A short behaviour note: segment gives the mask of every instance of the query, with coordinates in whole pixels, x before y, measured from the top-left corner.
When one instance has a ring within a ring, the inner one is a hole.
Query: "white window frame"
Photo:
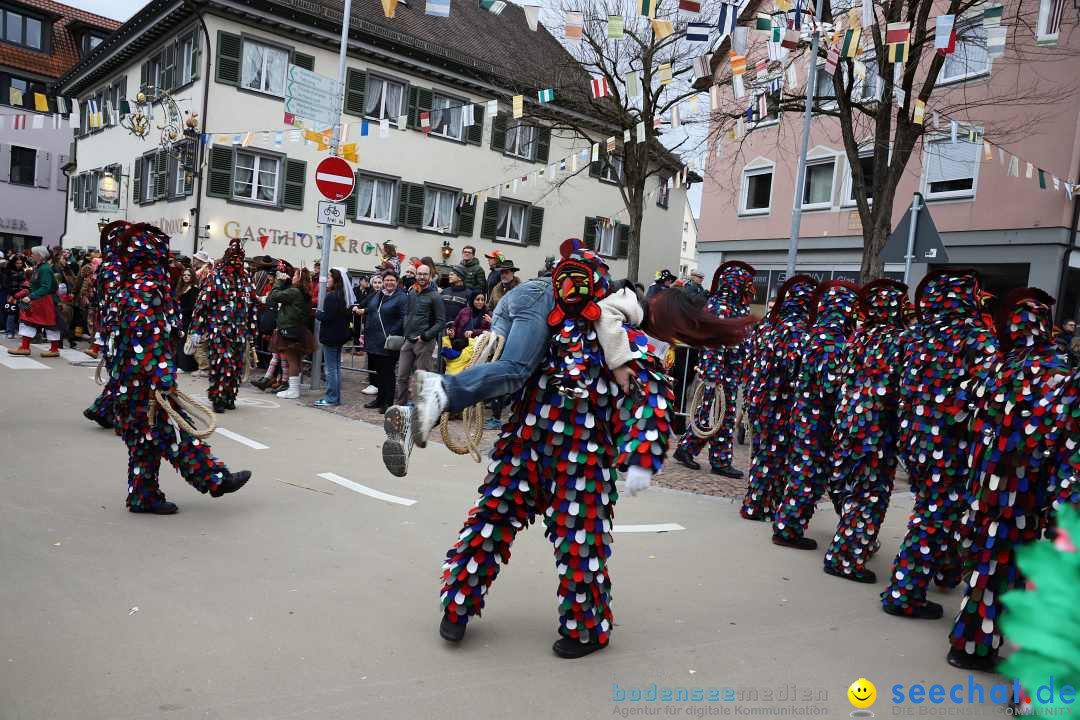
[[[465,131],[463,119],[464,103],[459,99],[439,93],[433,93],[432,98],[431,121],[431,134],[436,136],[458,141],[464,141]],[[447,123],[447,128],[451,132],[440,132],[436,130],[435,113],[441,114],[445,111],[449,113],[449,119]],[[457,113],[457,134],[453,134],[454,124],[452,120],[455,109]],[[436,101],[442,101],[447,104],[448,108],[436,108]]]
[[[866,69],[866,73],[863,79],[857,81],[853,90],[857,102],[864,104],[878,103],[883,93],[884,80],[881,76],[875,52],[865,53],[860,59]],[[866,89],[872,89],[873,93],[868,97],[866,93]]]
[[[600,180],[614,184],[618,184],[622,182],[624,177],[624,159],[622,155],[614,154],[610,154],[606,156],[606,162],[602,162],[600,172]]]
[[[12,185],[27,187],[36,187],[36,174],[39,149],[18,145],[9,145],[9,180],[11,176],[10,171],[14,169],[15,149],[32,152],[33,154],[33,161],[31,165],[31,177],[29,183],[11,181]]]
[[[744,168],[741,175],[738,216],[750,216],[767,215],[771,213],[771,203],[775,186],[775,164],[771,162],[755,164]],[[769,204],[764,208],[748,208],[747,203],[750,177],[764,174],[771,174],[769,194]]]
[[[531,160],[535,157],[537,141],[539,135],[537,126],[524,123],[518,123],[506,128],[504,146],[506,155]],[[513,151],[511,140],[512,134],[514,138]]]
[[[441,234],[448,234],[455,232],[455,212],[460,192],[451,189],[433,186],[425,186],[425,207],[426,205],[426,198],[429,193],[434,193],[435,197],[433,217],[437,219],[440,214],[439,210],[443,204],[448,202],[451,204],[450,221],[450,226],[446,228],[439,227],[426,224],[427,221],[425,217],[422,222],[421,228],[425,230],[437,232]]]
[[[1064,7],[1066,0],[1040,0],[1035,36],[1038,44],[1056,44],[1059,39]],[[1052,26],[1047,29],[1048,23]]]
[[[980,19],[966,18],[956,18],[956,31],[959,36],[961,33],[982,32],[984,37],[981,42],[982,52],[987,53],[985,69],[969,70],[965,61],[965,69],[963,73],[951,76],[946,74],[950,60],[957,61],[963,52],[966,57],[965,46],[978,44],[970,39],[966,40],[958,37],[955,44],[954,52],[945,56],[937,81],[936,86],[951,85],[989,76],[992,69],[993,59],[989,57],[986,45],[986,30]]]
[[[825,72],[825,61],[820,61],[815,68],[818,75],[818,79],[815,86],[815,106],[821,110],[831,110],[838,107],[838,102],[835,94],[828,96],[822,96],[821,89],[827,85],[831,90],[835,90],[832,84],[832,77]]]
[[[360,221],[389,226],[395,224],[395,202],[397,195],[398,180],[390,178],[360,173],[357,184],[357,198],[356,219]],[[390,200],[389,206],[390,210],[389,217],[384,220],[370,215],[362,215],[359,200],[359,184],[364,181],[371,181],[373,185],[371,208],[372,212],[376,206],[376,198],[381,194],[379,191],[380,185],[389,186]]]
[[[836,155],[831,156],[820,156],[812,158],[808,158],[806,166],[806,173],[804,177],[804,184],[800,191],[801,210],[820,210],[831,209],[833,206],[833,199],[835,192],[837,162]],[[825,165],[832,165],[832,171],[830,176],[828,201],[813,203],[806,202],[806,194],[807,188],[806,184],[811,178],[810,169],[814,167],[824,166]]]
[[[195,45],[196,41],[194,31],[181,35],[177,43],[176,58],[177,67],[176,68],[178,74],[176,86],[181,87],[190,83],[195,79],[195,71],[192,65],[195,53]]]
[[[982,164],[981,155],[982,141],[978,139],[977,143],[967,143],[975,146],[975,152],[972,175],[972,186],[970,190],[963,190],[947,191],[935,193],[930,190],[930,181],[927,170],[932,145],[936,143],[951,143],[951,135],[945,134],[927,138],[924,144],[923,157],[923,168],[920,181],[922,195],[927,201],[948,200],[962,200],[971,201],[976,198],[977,192],[979,171]],[[966,141],[967,129],[961,126],[958,136],[958,143]],[[982,134],[981,128],[976,128],[980,138]]]
[[[381,75],[369,73],[367,77],[365,99],[365,117],[378,121],[386,117],[391,125],[397,126],[400,117],[406,114],[409,100],[409,86],[407,82]],[[398,111],[387,115],[386,102],[387,97],[386,88],[387,84],[398,85],[402,87]],[[379,82],[382,86],[380,90],[380,102],[377,114],[366,114],[366,98],[371,91],[372,83]]]
[[[231,193],[231,199],[267,206],[277,206],[281,197],[282,189],[282,160],[280,156],[262,153],[245,149],[236,151],[234,158],[234,164]],[[237,194],[237,170],[241,156],[248,156],[253,157],[251,187],[249,196]],[[258,188],[260,187],[261,163],[262,158],[274,162],[274,172],[273,197],[269,200],[258,198]]]
[[[495,239],[504,242],[521,245],[525,244],[527,232],[527,225],[529,217],[529,208],[525,204],[501,200],[499,201],[500,211],[503,205],[507,207],[507,213],[506,234],[499,234],[498,225],[496,225],[496,230]],[[520,237],[514,237],[511,232],[513,226],[512,217],[515,212],[521,212],[520,233]]]
[[[850,163],[845,163],[846,167],[840,205],[843,207],[856,207],[857,203],[853,195],[853,172]],[[860,150],[859,155],[859,159],[869,158],[873,158],[873,148]],[[873,206],[873,198],[866,198],[869,205]]]
[[[780,114],[779,107],[777,107],[776,117],[768,116],[765,120],[746,122],[747,129],[758,129],[767,127],[778,124],[780,120]],[[756,109],[757,103],[757,97],[760,95],[767,95],[772,94],[766,91],[754,92],[753,97],[754,106]],[[768,107],[768,100],[766,97],[766,104]]]
[[[240,87],[244,90],[273,97],[285,97],[285,84],[289,65],[291,61],[291,55],[288,49],[275,45],[250,38],[244,36],[241,53],[241,70]],[[260,84],[258,88],[250,86],[244,76],[247,65],[246,59],[248,47],[258,47],[268,52],[263,55]],[[281,92],[276,92],[274,87],[268,82],[267,61],[270,52],[285,54],[285,59],[280,84]]]
[[[596,226],[596,242],[597,252],[603,257],[614,257],[616,249],[617,237],[617,224],[613,222],[601,222],[602,218],[598,218]]]
[[[153,202],[155,199],[156,154],[150,154],[139,157],[139,161],[142,165],[142,174],[141,197],[138,198],[138,202],[143,203]]]

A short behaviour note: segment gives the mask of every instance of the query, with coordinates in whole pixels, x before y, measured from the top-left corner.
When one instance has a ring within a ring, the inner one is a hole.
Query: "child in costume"
[[[793,402],[793,386],[799,372],[802,341],[806,331],[813,294],[819,283],[807,275],[797,275],[788,279],[780,288],[767,318],[761,322],[751,338],[746,387],[746,407],[752,434],[748,489],[741,510],[742,517],[749,520],[764,521],[771,520],[778,505],[786,480],[785,466],[790,438],[790,421]]]
[[[732,447],[739,383],[744,374],[746,348],[738,347],[702,350],[695,372],[699,382],[704,383],[702,403],[697,410],[697,423],[704,425],[709,422],[718,389],[722,391],[726,399],[725,410],[717,432],[709,438],[700,438],[689,428],[682,437],[673,458],[691,469],[698,470],[701,466],[694,460],[705,444],[709,443],[709,460],[712,473],[735,479],[743,478],[743,473],[732,466]],[[755,270],[752,266],[740,261],[730,261],[722,264],[714,274],[712,287],[705,306],[708,311],[721,318],[744,317],[749,316],[749,306],[754,294],[753,278]]]
[[[1016,562],[1017,548],[1040,539],[1052,513],[1051,504],[1058,499],[1055,445],[1067,422],[1055,409],[1062,405],[1062,391],[1071,372],[1068,361],[1053,338],[1052,297],[1035,288],[1018,288],[1001,298],[994,320],[1002,357],[985,376],[968,382],[963,396],[974,406],[971,466],[971,503],[966,519],[962,552],[968,573],[964,596],[950,635],[951,648],[946,659],[951,665],[965,669],[990,671],[996,663],[1001,637],[998,621],[1001,594],[1023,584]]]
[[[876,583],[876,574],[865,566],[878,547],[877,538],[891,496],[896,468],[898,384],[901,366],[904,330],[904,306],[907,301],[907,285],[883,278],[867,284],[859,292],[864,322],[847,347],[842,387],[834,424],[831,487],[836,488],[843,498],[836,534],[825,555],[824,570],[829,574],[863,583]]]
[[[236,491],[250,479],[250,471],[232,473],[211,454],[209,446],[185,431],[174,427],[160,401],[171,403],[176,381],[170,335],[179,318],[167,269],[169,237],[155,227],[146,224],[130,225],[124,222],[115,222],[104,228],[117,252],[116,314],[107,338],[107,367],[114,384],[115,431],[127,445],[129,453],[127,506],[132,513],[173,514],[178,507],[167,500],[158,487],[159,460],[166,458],[194,488],[215,497]]]
[[[242,239],[233,239],[221,262],[216,265],[206,281],[202,283],[194,310],[189,341],[194,347],[204,336],[207,340],[210,364],[207,396],[217,414],[235,408],[235,399],[244,370],[246,343],[255,339],[257,302],[254,290],[244,266],[244,252]]]
[[[960,396],[962,384],[994,364],[996,349],[995,340],[981,318],[982,304],[979,279],[974,271],[948,268],[926,275],[916,291],[916,303],[921,321],[908,331],[900,383],[899,434],[898,452],[910,475],[915,501],[906,536],[894,561],[890,581],[881,595],[884,612],[898,616],[933,619],[942,617],[942,606],[925,598],[931,578],[944,587],[955,587],[961,580],[956,535],[964,508],[964,495],[971,435],[966,422],[967,408]]]
[[[832,472],[834,416],[838,403],[848,340],[853,333],[859,318],[859,289],[843,279],[822,283],[815,291],[810,329],[803,339],[799,374],[795,385],[790,434],[791,442],[785,466],[787,481],[774,517],[772,542],[777,545],[806,550],[816,549],[817,541],[803,536],[819,500],[828,489],[835,505],[839,506],[834,489],[829,486]]]

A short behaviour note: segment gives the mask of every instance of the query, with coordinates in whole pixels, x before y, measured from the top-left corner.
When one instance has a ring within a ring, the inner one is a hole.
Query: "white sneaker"
[[[299,386],[300,388],[300,377],[298,376],[288,378],[288,388],[284,390],[277,392],[276,396],[281,399],[299,399],[300,395]]]
[[[426,442],[430,433],[435,425],[439,420],[448,401],[441,375],[426,371],[417,371],[416,376],[417,395],[416,404],[416,425],[414,429],[414,440],[416,445],[422,448],[426,446]]]
[[[386,435],[382,448],[384,464],[389,472],[397,477],[403,477],[407,474],[409,458],[413,444],[413,418],[414,408],[410,406],[401,406],[395,405],[387,409],[384,418],[384,428]]]
[[[378,388],[373,385],[369,385],[364,388],[361,392],[366,395],[378,395]]]

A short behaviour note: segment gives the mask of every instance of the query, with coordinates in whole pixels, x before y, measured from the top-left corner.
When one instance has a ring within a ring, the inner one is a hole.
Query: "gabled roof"
[[[59,78],[80,60],[78,31],[93,28],[108,34],[120,26],[119,22],[50,0],[14,0],[4,3],[10,9],[16,11],[22,6],[30,13],[45,16],[51,20],[53,37],[51,52],[37,51],[0,42],[0,65],[40,76]]]

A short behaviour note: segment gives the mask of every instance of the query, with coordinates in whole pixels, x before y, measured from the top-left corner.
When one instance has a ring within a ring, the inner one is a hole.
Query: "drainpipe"
[[[1068,239],[1068,245],[1064,254],[1057,295],[1060,301],[1065,295],[1072,256],[1075,251],[1078,232],[1078,225],[1080,225],[1080,171],[1077,175],[1077,186],[1074,186],[1073,199],[1073,208]],[[1068,309],[1059,303],[1057,308],[1059,322],[1063,321],[1067,316]],[[1072,312],[1073,319],[1080,320],[1080,300]]]
[[[201,0],[187,0],[187,5],[198,18],[205,39],[204,48],[205,59],[204,68],[204,92],[200,118],[203,132],[208,125],[208,101],[211,84],[211,42],[207,26],[198,5]],[[196,184],[195,190],[196,202],[193,223],[193,254],[198,251],[199,247],[200,234],[203,226],[201,222],[201,203],[203,192],[204,143],[202,141],[202,132],[200,136],[195,156]]]

